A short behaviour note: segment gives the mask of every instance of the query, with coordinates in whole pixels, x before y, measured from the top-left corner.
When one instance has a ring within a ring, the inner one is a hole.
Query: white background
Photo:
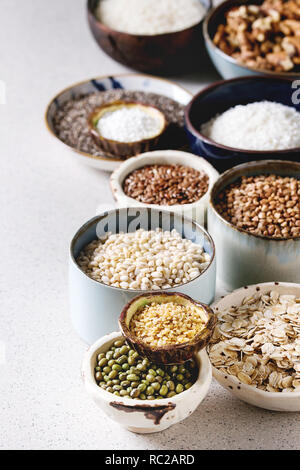
[[[194,414],[184,422],[160,434],[144,436],[131,434],[104,416],[86,394],[80,378],[80,365],[86,347],[73,332],[69,321],[67,287],[68,244],[71,238],[81,224],[95,214],[98,203],[112,203],[108,182],[108,175],[80,165],[75,158],[48,134],[45,128],[43,116],[47,103],[60,90],[76,82],[99,75],[126,72],[126,68],[114,62],[100,51],[91,36],[86,21],[85,0],[0,0],[0,79],[5,81],[7,88],[7,104],[0,106],[0,127],[1,263],[0,286],[1,304],[0,341],[6,345],[6,361],[0,367],[0,448],[69,449],[254,449],[268,448],[295,449],[300,445],[299,415],[268,412],[243,404],[214,382],[207,398]],[[219,78],[211,66],[206,64],[202,74],[181,78],[177,81],[195,93],[206,83]]]

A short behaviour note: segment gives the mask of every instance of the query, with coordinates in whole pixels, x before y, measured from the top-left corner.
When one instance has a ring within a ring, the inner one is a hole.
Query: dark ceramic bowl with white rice
[[[186,109],[185,116],[186,129],[193,153],[203,156],[220,171],[224,171],[238,164],[269,159],[300,161],[300,103],[295,86],[291,80],[287,79],[263,77],[244,77],[218,82],[202,90],[190,103]]]

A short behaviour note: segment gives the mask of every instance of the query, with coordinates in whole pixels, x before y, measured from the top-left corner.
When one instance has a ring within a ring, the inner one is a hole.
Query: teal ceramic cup
[[[300,238],[286,239],[275,239],[251,234],[243,229],[239,229],[222,217],[215,208],[216,199],[219,193],[242,176],[251,176],[265,174],[272,174],[300,178],[300,163],[274,160],[265,160],[239,165],[222,174],[212,189],[208,212],[208,229],[215,242],[217,257],[217,277],[225,288],[230,291],[242,287],[263,282],[276,281],[300,283]]]
[[[86,343],[91,344],[101,337],[118,329],[118,318],[126,303],[133,298],[146,292],[139,290],[128,290],[109,286],[92,279],[85,274],[78,265],[76,260],[82,249],[92,241],[104,236],[106,232],[117,233],[122,232],[126,233],[133,232],[138,229],[153,230],[160,228],[166,231],[176,229],[182,237],[201,245],[211,258],[210,264],[198,277],[186,284],[173,288],[168,289],[165,291],[181,292],[204,304],[209,304],[214,300],[216,279],[216,264],[214,242],[208,233],[197,223],[180,215],[171,212],[145,208],[121,208],[102,214],[90,220],[78,230],[71,243],[69,269],[69,285],[70,307],[72,322],[77,333]]]

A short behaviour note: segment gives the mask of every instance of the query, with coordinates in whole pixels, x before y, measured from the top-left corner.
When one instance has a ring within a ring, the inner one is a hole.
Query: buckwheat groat
[[[289,177],[283,177],[275,175],[261,175],[257,176],[243,177],[237,182],[229,186],[219,194],[216,204],[216,208],[220,215],[240,229],[244,229],[253,234],[275,238],[293,238],[300,237],[300,181],[295,178]]]
[[[207,193],[209,184],[209,178],[207,174],[182,165],[149,165],[134,171],[127,176],[123,184],[124,191],[126,195],[141,202],[146,204],[167,205],[177,205],[190,204],[199,200]]]

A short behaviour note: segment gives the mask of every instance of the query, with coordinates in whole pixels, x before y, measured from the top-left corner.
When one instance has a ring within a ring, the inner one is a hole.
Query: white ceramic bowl
[[[76,98],[96,92],[117,89],[148,92],[163,95],[174,100],[183,105],[187,105],[193,95],[180,86],[168,80],[147,75],[139,74],[122,74],[116,75],[97,77],[74,85],[62,91],[52,99],[47,108],[45,118],[46,126],[50,133],[67,147],[72,150],[74,156],[83,163],[100,170],[108,171],[112,171],[118,167],[123,160],[117,157],[105,156],[98,157],[69,146],[59,139],[55,131],[54,121],[54,117],[57,111],[71,98]]]
[[[188,390],[174,397],[153,401],[146,401],[135,399],[130,399],[116,396],[100,388],[97,384],[94,378],[94,370],[97,355],[101,352],[106,352],[116,340],[122,338],[121,332],[115,332],[103,337],[90,347],[85,356],[82,368],[82,374],[87,392],[103,412],[109,417],[130,431],[143,434],[162,431],[183,420],[193,413],[208,393],[212,378],[211,365],[206,352],[202,350],[195,357],[199,366],[199,375],[194,385]]]
[[[240,382],[237,377],[225,374],[214,367],[213,368],[213,376],[220,384],[234,395],[241,400],[255,406],[269,410],[289,412],[300,412],[300,392],[280,393],[263,391],[253,386],[247,385]],[[244,297],[254,294],[258,292],[265,293],[274,290],[282,294],[287,294],[300,296],[300,284],[276,282],[270,282],[268,283],[258,284],[242,288],[235,291],[214,303],[211,307],[215,312],[226,310],[233,305],[240,305]]]
[[[185,152],[173,150],[163,150],[144,153],[136,157],[131,158],[121,164],[119,168],[112,173],[110,181],[113,195],[117,203],[118,207],[147,207],[171,211],[180,214],[184,214],[186,217],[191,218],[203,226],[206,220],[206,212],[211,190],[220,175],[211,164],[207,162],[204,158]],[[132,172],[147,165],[153,164],[164,164],[175,165],[177,164],[187,166],[199,171],[204,171],[209,177],[209,187],[207,193],[198,201],[192,204],[168,206],[142,203],[126,195],[123,190],[123,183],[126,177]]]

